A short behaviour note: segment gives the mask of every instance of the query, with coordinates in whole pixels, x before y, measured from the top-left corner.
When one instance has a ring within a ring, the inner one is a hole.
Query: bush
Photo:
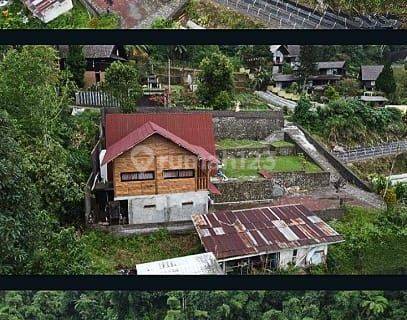
[[[330,100],[336,100],[340,98],[339,94],[335,89],[333,86],[329,85],[325,90],[324,93],[326,97]]]
[[[137,100],[141,97],[142,93],[142,89],[139,80],[139,76],[137,68],[134,65],[120,62],[121,61],[116,61],[109,66],[106,71],[105,76],[105,82],[103,85],[104,89],[113,96],[118,99],[120,103],[120,107],[122,112],[131,112],[135,111],[136,107]]]
[[[295,82],[293,83],[288,87],[286,91],[289,93],[298,93],[299,89],[298,83]]]
[[[211,107],[215,110],[227,110],[233,107],[233,102],[231,96],[228,92],[224,91],[222,91],[214,98],[211,104]]]
[[[229,60],[225,55],[218,53],[213,53],[212,55],[202,60],[200,67],[201,71],[198,76],[199,81],[198,83],[197,96],[203,105],[211,107],[218,105],[222,108],[230,104],[230,100],[234,92],[233,69],[232,65]]]
[[[360,85],[358,80],[354,79],[343,79],[337,83],[335,87],[337,91],[340,96],[359,96],[361,93]]]

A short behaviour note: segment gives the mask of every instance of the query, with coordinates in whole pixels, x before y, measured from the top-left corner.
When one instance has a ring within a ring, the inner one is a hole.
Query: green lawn
[[[216,147],[219,149],[226,149],[245,148],[253,148],[265,146],[267,143],[260,141],[245,139],[223,139],[218,141],[217,140]]]
[[[257,177],[260,170],[266,170],[272,172],[292,172],[297,171],[316,172],[320,172],[321,170],[318,166],[298,156],[276,156],[272,157],[252,158],[231,158],[223,160],[225,175],[230,178]]]
[[[181,235],[169,234],[166,230],[162,230],[149,235],[121,236],[116,236],[112,234],[100,231],[92,230],[88,230],[82,238],[92,259],[92,264],[95,266],[97,274],[115,274],[119,268],[134,268],[136,264],[172,258],[194,254],[201,253],[203,250],[200,243],[199,237],[194,233],[185,234]]]
[[[241,110],[251,111],[255,110],[260,111],[265,110],[263,111],[270,110],[270,108],[267,103],[266,103],[256,96],[255,94],[245,92],[247,93],[240,93],[235,96],[235,99],[241,103],[241,107],[240,105]]]
[[[271,143],[272,146],[277,148],[286,147],[293,147],[294,145],[294,144],[287,141],[281,140],[279,141],[275,141]]]

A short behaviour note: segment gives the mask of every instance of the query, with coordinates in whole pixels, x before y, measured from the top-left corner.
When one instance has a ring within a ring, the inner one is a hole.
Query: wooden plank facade
[[[206,167],[202,168],[202,164],[197,156],[156,133],[128,151],[116,158],[113,162],[113,171],[114,197],[125,197],[188,192],[207,189],[208,183],[208,171]],[[123,181],[122,176],[123,173],[134,173],[137,172],[154,172],[153,179],[140,181]],[[193,177],[179,178],[164,178],[164,171],[169,170],[193,170]]]

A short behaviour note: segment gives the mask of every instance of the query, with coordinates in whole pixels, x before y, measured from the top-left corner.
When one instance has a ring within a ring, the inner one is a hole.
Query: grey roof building
[[[361,68],[361,80],[364,81],[376,81],[380,74],[383,70],[384,66],[382,65],[362,65]]]

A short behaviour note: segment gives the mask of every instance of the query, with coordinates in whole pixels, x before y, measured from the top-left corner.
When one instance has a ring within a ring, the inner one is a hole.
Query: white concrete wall
[[[297,254],[296,258],[293,262],[293,254],[294,250],[290,249],[288,250],[284,250],[280,251],[280,255],[279,268],[286,268],[289,263],[295,263],[295,266],[299,267],[303,267],[308,266],[313,264],[317,264],[321,263],[316,258],[315,252],[322,251],[324,256],[326,257],[328,248],[328,245],[319,245],[305,248],[297,248]]]
[[[275,63],[279,60],[278,64],[279,63],[283,63],[284,61],[284,56],[282,52],[278,50],[273,53],[273,62]]]
[[[159,223],[168,222],[190,221],[192,214],[206,214],[208,211],[208,191],[199,191],[197,192],[175,193],[174,194],[158,195],[132,197],[128,198],[129,225],[130,224]],[[121,197],[120,200],[124,200]]]

